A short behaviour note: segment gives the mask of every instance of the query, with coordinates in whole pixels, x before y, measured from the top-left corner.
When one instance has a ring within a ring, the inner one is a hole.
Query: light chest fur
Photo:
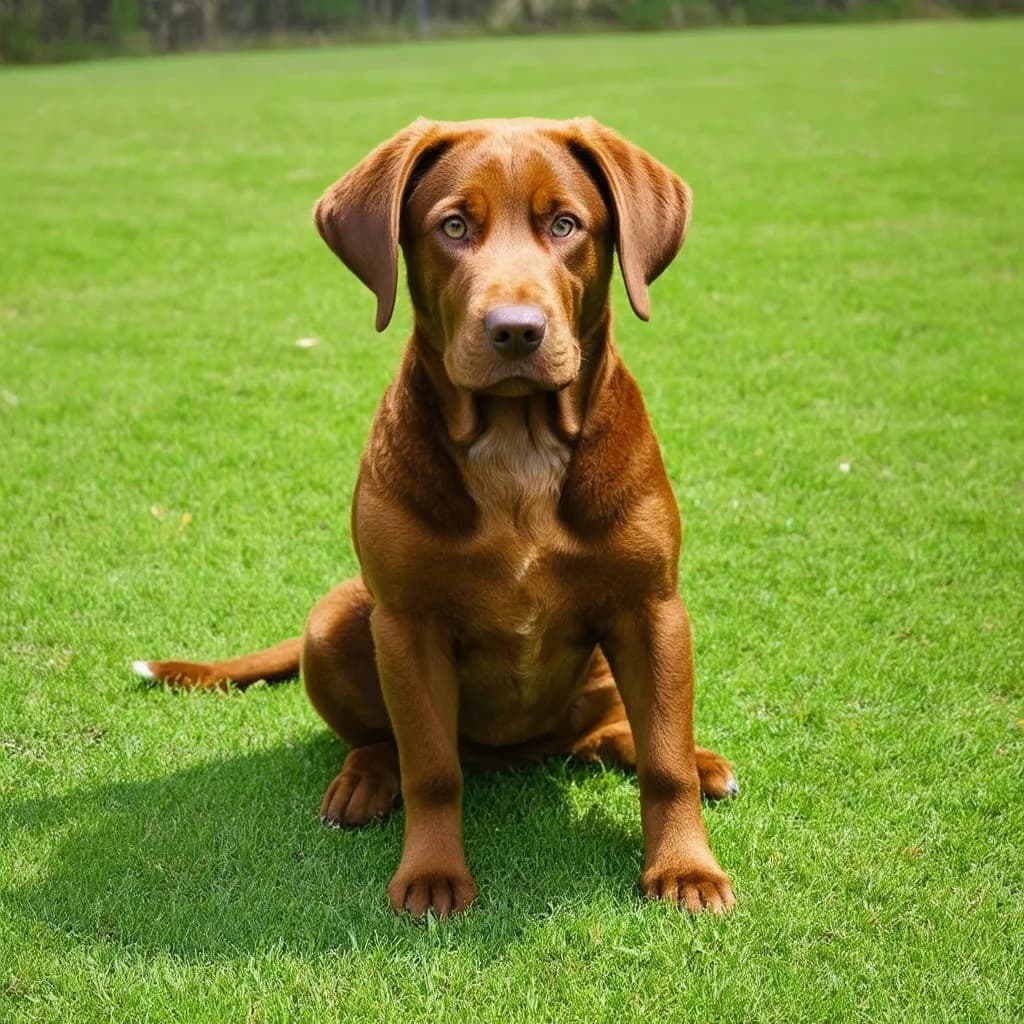
[[[569,447],[555,435],[549,423],[545,404],[535,398],[525,399],[493,399],[488,408],[487,427],[464,456],[463,471],[469,491],[482,513],[482,534],[512,532],[524,542],[523,549],[530,548],[529,540],[556,527],[558,500],[565,480],[570,454]]]
[[[567,692],[587,654],[566,646],[564,632],[568,598],[552,569],[552,558],[572,543],[557,513],[571,452],[550,427],[545,403],[533,399],[499,401],[487,410],[487,428],[463,457],[462,470],[467,487],[482,514],[472,547],[482,571],[474,591],[472,624],[462,638],[460,727],[469,735],[491,738],[499,732],[503,742],[520,742],[532,736],[540,723],[562,712]]]
[[[571,452],[551,429],[543,402],[533,399],[497,400],[489,410],[487,429],[469,450],[464,469],[469,490],[482,513],[476,546],[496,569],[490,593],[493,606],[492,621],[504,624],[502,631],[518,635],[524,641],[517,661],[525,665],[538,656],[547,614],[551,609],[550,576],[544,557],[565,544],[565,532],[558,518],[557,508]]]

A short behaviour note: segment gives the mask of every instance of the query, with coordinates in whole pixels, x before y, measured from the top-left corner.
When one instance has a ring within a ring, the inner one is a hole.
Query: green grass
[[[185,58],[4,71],[0,83],[0,1020],[16,1022],[630,1021],[1018,1021],[1024,996],[1024,336],[1020,266],[1024,221],[1023,23],[989,23],[473,42]],[[409,321],[407,301],[386,337],[373,334],[373,299],[321,246],[308,213],[320,191],[382,138],[417,115],[595,114],[676,167],[696,190],[696,218],[685,253],[652,290],[653,323],[635,322],[616,285],[620,346],[644,389],[688,529],[680,580],[696,627],[699,738],[735,760],[743,795],[704,812],[713,845],[742,902],[727,920],[693,919],[637,898],[640,833],[635,779],[559,763],[466,782],[466,848],[484,897],[464,920],[421,927],[389,914],[383,892],[400,850],[401,817],[354,835],[322,830],[315,808],[343,753],[293,684],[227,698],[140,687],[126,669],[131,657],[236,653],[296,633],[316,596],[356,569],[347,531],[350,493],[371,413],[396,364]]]

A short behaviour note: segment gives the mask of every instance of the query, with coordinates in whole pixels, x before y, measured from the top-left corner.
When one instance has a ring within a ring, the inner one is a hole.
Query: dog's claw
[[[390,813],[398,798],[400,786],[397,775],[386,765],[373,761],[373,755],[360,755],[358,750],[350,753],[350,760],[354,757],[357,763],[362,756],[364,767],[345,767],[330,784],[321,802],[320,819],[325,826],[331,828],[357,828],[382,819]]]
[[[388,888],[388,896],[393,909],[400,914],[403,910],[416,919],[423,919],[429,912],[438,917],[446,917],[464,912],[477,897],[477,887],[472,878],[463,871],[438,871],[407,878],[400,867]]]
[[[717,800],[737,795],[739,788],[730,763],[724,758],[713,751],[698,747],[695,753],[702,795],[709,800]]]
[[[641,890],[648,899],[671,902],[693,914],[707,912],[720,915],[736,906],[736,899],[728,878],[720,871],[704,868],[646,869],[641,880]]]

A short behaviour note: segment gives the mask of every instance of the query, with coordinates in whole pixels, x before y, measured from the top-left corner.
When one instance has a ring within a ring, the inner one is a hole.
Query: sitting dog
[[[253,655],[215,663],[137,661],[141,675],[193,687],[301,676],[314,708],[351,748],[320,803],[325,824],[355,828],[388,814],[401,796],[405,805],[404,854],[387,890],[394,910],[445,915],[464,910],[478,893],[464,857],[461,820],[463,764],[497,766],[558,754],[618,764],[638,772],[644,842],[643,894],[697,910],[724,911],[736,902],[729,882],[709,848],[701,817],[700,794],[719,799],[738,790],[728,761],[693,744],[693,655],[688,615],[678,593],[679,515],[640,393],[613,344],[609,294],[615,250],[633,312],[648,320],[648,288],[682,246],[690,214],[691,190],[662,164],[596,121],[521,119],[443,123],[420,119],[384,143],[323,194],[315,210],[316,225],[327,244],[376,296],[376,328],[387,328],[396,298],[399,245],[405,256],[415,324],[396,377],[379,405],[362,460],[352,511],[352,533],[362,575],[332,589],[312,610],[303,635]]]

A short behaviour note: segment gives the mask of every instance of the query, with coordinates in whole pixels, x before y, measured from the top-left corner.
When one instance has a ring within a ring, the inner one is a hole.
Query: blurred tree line
[[[160,52],[335,39],[397,38],[413,35],[495,32],[523,32],[622,28],[644,30],[730,23],[766,23],[1012,13],[1024,13],[1024,0],[0,0],[0,60],[12,62],[71,59],[94,55],[131,52]]]

